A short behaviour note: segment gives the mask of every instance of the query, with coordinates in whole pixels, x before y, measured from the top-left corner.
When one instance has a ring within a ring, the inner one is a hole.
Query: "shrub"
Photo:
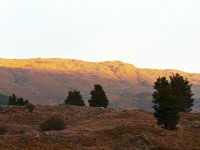
[[[29,103],[30,104],[27,104],[25,108],[29,110],[29,112],[33,112],[33,111],[35,107],[34,105]]]
[[[4,135],[7,131],[7,127],[3,126],[0,126],[0,135]]]
[[[61,130],[65,129],[65,124],[66,126],[64,119],[58,116],[53,116],[51,117],[42,123],[40,125],[41,130],[44,131],[57,130]]]
[[[30,103],[29,102],[27,99],[25,101],[22,97],[18,98],[16,97],[14,93],[12,96],[9,96],[8,105],[15,105],[24,106]]]

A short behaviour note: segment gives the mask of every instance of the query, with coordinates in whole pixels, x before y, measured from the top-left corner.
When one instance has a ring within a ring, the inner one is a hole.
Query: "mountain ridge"
[[[141,68],[137,67],[133,64],[118,60],[99,61],[89,61],[76,59],[60,58],[36,58],[20,59],[12,59],[4,58],[0,58],[0,62],[1,64],[0,66],[2,66],[2,62],[5,63],[5,61],[10,62],[16,62],[23,61],[27,63],[27,62],[29,63],[33,62],[40,63],[44,63],[49,61],[50,62],[54,60],[55,62],[55,60],[64,62],[69,61],[77,62],[81,62],[93,64],[111,64],[111,65],[115,64],[115,65],[119,64],[123,64],[128,65],[136,69],[138,69],[143,70],[141,69],[147,70],[164,71],[180,72],[185,73],[191,74],[195,74],[199,75],[200,73],[184,71],[176,69],[164,69],[148,68]],[[28,67],[27,65],[26,67]]]
[[[68,91],[76,89],[81,91],[81,93],[86,103],[90,96],[89,94],[92,89],[94,84],[101,84],[105,90],[108,97],[111,102],[110,108],[137,109],[152,110],[151,95],[149,94],[153,92],[152,85],[159,76],[164,76],[168,77],[175,73],[179,73],[189,80],[193,85],[193,90],[197,100],[195,103],[198,108],[193,107],[199,111],[199,101],[200,96],[199,92],[200,84],[200,74],[194,73],[189,73],[181,71],[168,69],[164,70],[138,68],[133,65],[119,61],[90,62],[74,59],[46,58],[36,58],[32,59],[0,59],[0,93],[7,95],[15,94],[29,99],[32,102],[36,104],[55,104],[62,103],[66,97]]]

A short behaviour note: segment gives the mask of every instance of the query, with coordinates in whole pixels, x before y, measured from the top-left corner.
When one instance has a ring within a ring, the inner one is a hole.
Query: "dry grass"
[[[28,112],[22,107],[6,106],[2,108],[4,113],[0,115],[1,122],[0,126],[7,127],[4,138],[0,138],[0,149],[25,149],[23,150],[55,149],[73,150],[86,149],[122,150],[127,149],[168,149],[200,149],[200,126],[197,125],[200,121],[200,114],[183,113],[181,118],[180,125],[182,129],[177,131],[170,131],[162,129],[156,125],[156,121],[152,114],[141,111],[131,110],[129,111],[95,108],[71,106],[36,106],[32,114]],[[65,130],[57,131],[50,131],[40,132],[40,124],[49,118],[49,117],[54,115],[59,116],[67,123]]]

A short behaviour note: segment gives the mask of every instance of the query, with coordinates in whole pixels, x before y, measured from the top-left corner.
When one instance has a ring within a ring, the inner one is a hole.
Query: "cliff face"
[[[43,59],[39,58],[37,59],[12,60],[6,59],[0,59],[0,93],[6,95],[10,95],[14,93],[18,96],[21,96],[36,104],[57,104],[62,103],[67,95],[68,91],[76,89],[80,91],[85,101],[89,99],[91,90],[93,89],[93,84],[101,84],[106,92],[111,104],[110,106],[116,108],[121,108],[130,109],[137,108],[147,110],[151,110],[152,105],[151,100],[151,95],[153,91],[152,85],[159,76],[169,76],[175,73],[179,73],[189,80],[193,85],[194,96],[197,100],[195,102],[195,109],[200,111],[200,95],[198,91],[200,87],[200,74],[195,74],[187,73],[175,70],[165,70],[143,69],[136,68],[135,66],[118,61],[106,62],[87,62],[78,60],[64,59]]]

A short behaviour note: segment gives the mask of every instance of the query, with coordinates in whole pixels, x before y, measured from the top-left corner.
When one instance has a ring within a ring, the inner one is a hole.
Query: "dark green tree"
[[[156,91],[153,94],[153,102],[155,105],[153,106],[155,111],[154,115],[157,119],[157,124],[163,127],[164,128],[171,130],[174,130],[179,120],[179,107],[177,98],[173,96],[172,90],[170,86],[170,84],[166,78],[167,77],[162,77],[161,79],[160,76],[154,84],[154,86],[153,86]]]
[[[17,101],[17,99],[15,95],[16,94],[12,94],[12,96],[9,96],[8,106],[9,105],[16,105]]]
[[[172,130],[176,129],[176,125],[177,125],[180,118],[179,116],[179,112],[188,110],[187,111],[191,110],[191,107],[193,102],[192,98],[193,94],[191,90],[191,86],[188,81],[178,74],[177,74],[170,77],[170,82],[165,78],[167,77],[158,78],[153,87],[154,87],[155,91],[152,95],[153,97],[153,101],[154,105],[153,107],[155,111],[154,115],[157,119],[157,124],[167,129]]]
[[[22,97],[18,98],[14,95],[16,94],[11,95],[13,96],[9,96],[8,106],[9,105],[17,105],[24,106],[30,102],[27,100],[24,101],[24,99]]]
[[[73,90],[75,91],[69,91],[68,94],[67,99],[66,97],[65,104],[68,105],[74,105],[81,106],[85,106],[85,104],[79,91]]]
[[[179,74],[178,73],[172,76],[170,76],[171,83],[170,84],[174,94],[180,101],[180,108],[182,112],[186,112],[191,111],[191,107],[193,106],[194,99],[191,97],[195,94],[193,94],[191,89],[192,85],[193,84],[189,84],[189,80],[188,82],[187,78],[185,79]]]
[[[109,104],[108,98],[107,97],[105,93],[105,92],[100,84],[96,84],[98,85],[94,85],[94,90],[93,90],[90,92],[91,96],[91,97],[88,101],[90,106],[93,107],[104,107],[106,108]]]
[[[24,100],[21,96],[20,98],[17,98],[16,105],[24,106],[28,104],[29,103],[28,100]]]

